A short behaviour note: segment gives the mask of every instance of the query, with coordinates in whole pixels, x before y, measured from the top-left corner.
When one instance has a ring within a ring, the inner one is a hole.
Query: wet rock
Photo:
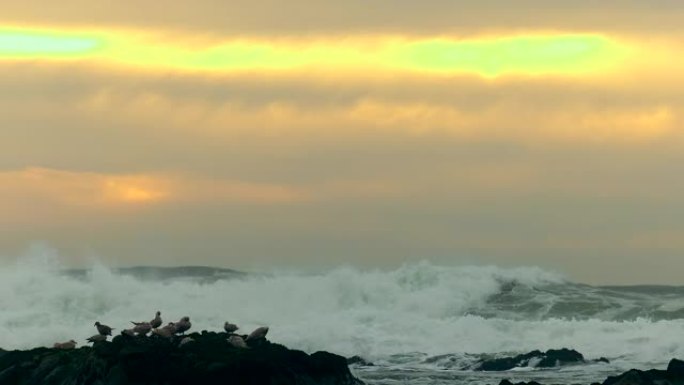
[[[684,384],[684,361],[676,359],[671,359],[666,370],[661,370],[653,369],[644,371],[633,369],[616,376],[610,376],[602,383],[593,383],[590,385],[680,385]],[[505,378],[498,385],[541,385],[536,382],[520,382],[515,384]]]
[[[671,359],[666,370],[657,370],[655,369],[643,371],[634,369],[628,371],[620,375],[608,377],[603,383],[603,385],[659,385],[684,384],[684,361],[676,359]]]
[[[228,334],[204,332],[189,334],[196,342],[178,347],[180,339],[170,340],[166,338],[117,336],[111,341],[67,351],[42,348],[25,351],[15,351],[0,353],[0,384],[25,385],[116,385],[139,384],[159,385],[204,384],[245,384],[358,385],[362,383],[351,375],[344,357],[325,352],[317,352],[311,355],[263,340],[248,349],[234,348],[227,343]]]
[[[536,350],[525,354],[521,354],[513,357],[507,357],[484,360],[480,361],[475,364],[473,369],[479,371],[503,371],[512,369],[518,367],[526,367],[528,366],[540,368],[546,368],[572,364],[586,363],[582,354],[577,351],[563,348],[558,350],[553,349],[543,352]]]
[[[356,355],[346,359],[348,365],[367,366],[374,366],[374,364],[357,355]]]
[[[667,371],[671,376],[675,376],[679,377],[684,378],[684,361],[676,359],[672,359],[669,363],[667,369]]]

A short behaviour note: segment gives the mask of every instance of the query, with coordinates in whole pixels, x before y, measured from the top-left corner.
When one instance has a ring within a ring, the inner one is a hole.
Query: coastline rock
[[[99,342],[92,347],[85,347],[67,351],[44,348],[0,353],[0,384],[25,385],[41,384],[48,385],[117,385],[140,384],[158,385],[205,384],[240,384],[355,385],[363,384],[351,374],[344,357],[325,352],[317,352],[310,355],[264,340],[249,349],[234,348],[227,343],[228,334],[205,332],[188,334],[196,342],[179,347],[180,339],[170,340],[166,338],[117,336],[110,342]]]
[[[633,369],[617,376],[608,377],[603,383],[603,385],[655,385],[678,384],[684,383],[684,361],[676,359],[671,359],[666,370],[661,370],[653,369],[644,371]]]
[[[678,376],[684,378],[684,361],[676,359],[672,359],[669,363],[667,368],[666,371],[671,374],[670,375],[674,376]]]
[[[619,375],[609,377],[601,383],[593,383],[590,385],[679,385],[684,384],[684,361],[676,359],[671,359],[666,370],[660,370],[654,369],[642,371],[643,370],[632,369]],[[499,385],[542,385],[534,381],[526,382],[513,383],[507,379],[500,381]]]
[[[476,363],[473,369],[477,371],[503,371],[512,369],[518,367],[528,367],[547,368],[565,365],[586,363],[582,354],[574,350],[564,348],[557,350],[552,349],[545,352],[537,350],[524,354],[522,354],[512,357],[507,357],[483,360]]]
[[[355,356],[349,357],[346,360],[346,361],[348,365],[367,366],[374,366],[374,364],[373,363],[366,360],[360,356],[356,355]]]
[[[499,385],[543,385],[535,381],[513,383],[507,379],[505,379],[500,381]]]

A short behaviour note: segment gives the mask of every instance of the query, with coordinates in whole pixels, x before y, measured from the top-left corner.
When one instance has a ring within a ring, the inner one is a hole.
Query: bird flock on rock
[[[154,318],[150,321],[146,322],[131,322],[134,327],[122,330],[121,334],[128,337],[145,336],[149,334],[165,338],[172,338],[178,335],[183,335],[190,329],[192,325],[188,316],[183,317],[177,322],[170,322],[163,327],[162,324],[161,312],[157,311]],[[240,328],[235,324],[225,321],[224,330],[230,336],[227,340],[228,344],[237,348],[249,348],[246,341],[253,341],[264,339],[269,330],[269,327],[260,327],[256,329],[245,338],[235,333]],[[112,335],[112,331],[116,329],[98,322],[94,324],[98,333],[88,338],[88,342],[94,343],[107,341],[107,337]],[[75,349],[77,342],[73,340],[63,342],[58,342],[53,345],[54,349],[68,350]],[[180,341],[179,346],[183,346],[194,341],[191,337],[185,337]]]

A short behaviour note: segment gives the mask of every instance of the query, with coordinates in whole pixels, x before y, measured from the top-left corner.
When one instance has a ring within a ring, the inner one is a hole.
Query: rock
[[[670,375],[679,377],[680,378],[684,378],[684,361],[683,361],[676,359],[672,359],[669,363],[667,369],[667,371]]]
[[[653,384],[652,379],[642,371],[633,369],[618,376],[612,376],[607,378],[603,383],[603,385],[640,385]]]
[[[530,366],[540,368],[546,368],[572,364],[585,363],[583,355],[577,351],[563,348],[559,350],[550,350],[543,352],[537,350],[524,354],[518,355],[514,357],[509,357],[481,360],[474,365],[473,369],[479,371],[503,371],[512,369],[518,367],[525,367]]]
[[[684,384],[684,361],[676,359],[672,359],[668,365],[667,370],[659,370],[653,369],[644,371],[633,369],[616,376],[610,376],[602,383],[593,383],[590,385],[679,385]],[[525,383],[525,382],[514,384],[506,378],[499,383],[499,385],[541,385],[533,381]]]
[[[643,371],[634,369],[628,371],[620,375],[608,377],[603,383],[603,385],[655,385],[676,384],[680,384],[684,383],[684,361],[676,359],[671,359],[666,370],[657,370],[655,369]]]
[[[25,385],[41,384],[48,385],[115,385],[138,384],[160,385],[203,384],[245,384],[358,385],[363,383],[352,376],[344,357],[325,352],[317,352],[310,355],[264,340],[250,349],[236,349],[225,342],[229,334],[204,332],[188,334],[195,342],[179,348],[177,342],[165,338],[116,336],[112,341],[72,350],[60,350],[41,348],[24,351],[13,351],[0,353],[0,384]]]
[[[357,355],[345,359],[348,365],[367,366],[374,366],[374,364]]]

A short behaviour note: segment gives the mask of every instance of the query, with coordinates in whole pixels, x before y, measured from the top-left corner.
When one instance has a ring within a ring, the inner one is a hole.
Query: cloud
[[[324,2],[309,0],[294,0],[285,5],[277,0],[238,1],[229,3],[213,0],[179,0],[165,5],[162,12],[157,4],[126,0],[114,2],[106,1],[69,0],[58,4],[44,0],[37,3],[14,2],[3,7],[3,20],[17,23],[38,22],[51,24],[82,25],[102,25],[147,28],[171,28],[206,34],[216,33],[237,35],[248,34],[337,34],[386,31],[398,33],[429,34],[459,31],[467,33],[489,31],[493,29],[514,30],[541,28],[572,30],[659,31],[666,33],[681,30],[682,7],[680,2],[669,0],[659,1],[657,6],[642,2],[606,1],[599,4],[594,2],[526,0],[517,1],[515,8],[503,0],[470,1],[456,2],[444,0],[425,0],[418,9],[413,2],[406,0],[377,0],[370,7],[366,1]]]
[[[1,193],[2,200],[11,206],[16,201],[48,206],[114,212],[121,210],[138,209],[146,206],[168,203],[178,204],[200,202],[209,203],[264,204],[293,203],[306,199],[306,192],[286,186],[238,181],[207,180],[161,175],[131,174],[109,174],[90,172],[79,172],[32,167],[21,170],[0,172],[0,182],[5,187]]]
[[[90,172],[82,172],[35,167],[25,169],[0,172],[0,184],[6,187],[0,192],[0,199],[5,202],[8,210],[19,201],[32,205],[49,206],[53,208],[69,208],[127,214],[134,213],[138,210],[157,205],[273,205],[307,203],[323,201],[373,198],[393,196],[398,190],[396,186],[376,180],[342,180],[333,178],[313,184],[287,184],[265,183],[215,178],[211,179],[187,175],[141,174],[113,174]]]
[[[2,192],[6,200],[11,197],[22,196],[68,206],[108,206],[124,204],[145,204],[158,202],[169,198],[170,191],[168,181],[158,178],[142,175],[110,175],[87,172],[74,172],[35,167],[14,171],[7,171],[0,173],[0,180],[7,188]]]
[[[439,35],[432,37],[415,37],[391,35],[352,35],[345,37],[247,37],[235,38],[228,37],[211,40],[190,37],[171,31],[123,30],[70,30],[0,26],[0,59],[7,61],[63,61],[128,71],[225,74],[273,74],[280,76],[294,73],[301,77],[324,77],[371,78],[379,76],[417,74],[424,76],[450,76],[462,74],[490,78],[513,75],[522,76],[586,76],[609,73],[622,68],[630,59],[630,45],[610,37],[594,33],[563,33],[533,32],[472,37]]]
[[[236,100],[213,104],[202,101],[189,101],[162,94],[151,93],[129,96],[103,91],[84,101],[79,107],[85,114],[100,115],[116,110],[119,119],[148,126],[164,121],[166,129],[188,130],[217,138],[248,135],[281,137],[285,139],[300,136],[326,136],[349,137],[379,134],[389,136],[445,136],[467,141],[496,140],[509,140],[527,142],[545,141],[599,143],[635,143],[660,139],[676,133],[680,119],[673,106],[657,105],[634,107],[598,107],[577,101],[575,105],[557,105],[540,112],[532,103],[515,100],[496,100],[476,108],[442,103],[388,101],[370,98],[355,100],[349,103],[315,107],[284,101],[275,101],[259,106],[248,106]]]
[[[683,251],[676,238],[680,231],[684,183],[675,177],[684,161],[682,122],[684,77],[678,67],[681,31],[659,38],[657,30],[681,15],[675,3],[664,18],[638,21],[643,25],[663,23],[647,34],[612,33],[593,27],[591,34],[614,37],[637,51],[622,67],[596,75],[559,76],[510,74],[493,78],[435,71],[344,73],[312,76],[304,71],[253,71],[249,73],[178,70],[137,70],[128,66],[68,61],[3,61],[0,65],[0,125],[3,129],[0,163],[1,252],[43,238],[72,253],[82,246],[130,265],[143,258],[151,263],[182,263],[192,254],[198,263],[242,267],[252,260],[284,265],[356,263],[386,266],[414,258],[433,258],[452,263],[465,255],[481,263],[529,263],[562,266],[582,277],[595,277],[596,261],[604,257],[607,273],[617,262],[632,260],[652,246],[654,260]],[[221,41],[274,42],[274,35],[287,36],[288,44],[331,42],[358,49],[358,36],[399,36],[407,41],[434,41],[443,37],[510,36],[530,31],[509,29],[518,24],[509,13],[477,19],[476,15],[494,15],[476,3],[462,6],[473,14],[442,12],[454,4],[435,1],[418,10],[402,0],[393,2],[406,29],[365,3],[312,3],[296,17],[303,21],[312,9],[326,10],[322,18],[299,24],[270,8],[260,13],[252,2],[230,14],[242,23],[220,27],[226,5],[200,0],[194,10],[189,2],[168,4],[171,26],[160,19],[144,26],[143,21],[157,6],[119,2],[106,5],[113,13],[88,13],[101,4],[70,1],[59,5],[66,10],[13,4],[2,15],[31,24],[61,13],[66,31],[74,21],[100,18],[99,30],[144,30],[166,43],[186,49],[194,44],[203,49]],[[605,23],[606,8],[569,2],[551,17],[562,21],[550,34],[576,34],[586,30],[574,26]],[[625,22],[652,12],[632,3],[616,8],[611,30],[639,30]],[[376,24],[377,31],[363,30],[347,41],[343,35],[354,26]],[[456,16],[465,20],[460,33],[445,30]],[[501,30],[488,31],[482,20],[501,20]],[[542,14],[528,15],[515,15],[550,25]],[[188,15],[208,16],[206,25],[184,17]],[[334,10],[342,10],[348,24],[333,19]],[[547,4],[526,0],[520,9],[536,4],[544,8]]]

